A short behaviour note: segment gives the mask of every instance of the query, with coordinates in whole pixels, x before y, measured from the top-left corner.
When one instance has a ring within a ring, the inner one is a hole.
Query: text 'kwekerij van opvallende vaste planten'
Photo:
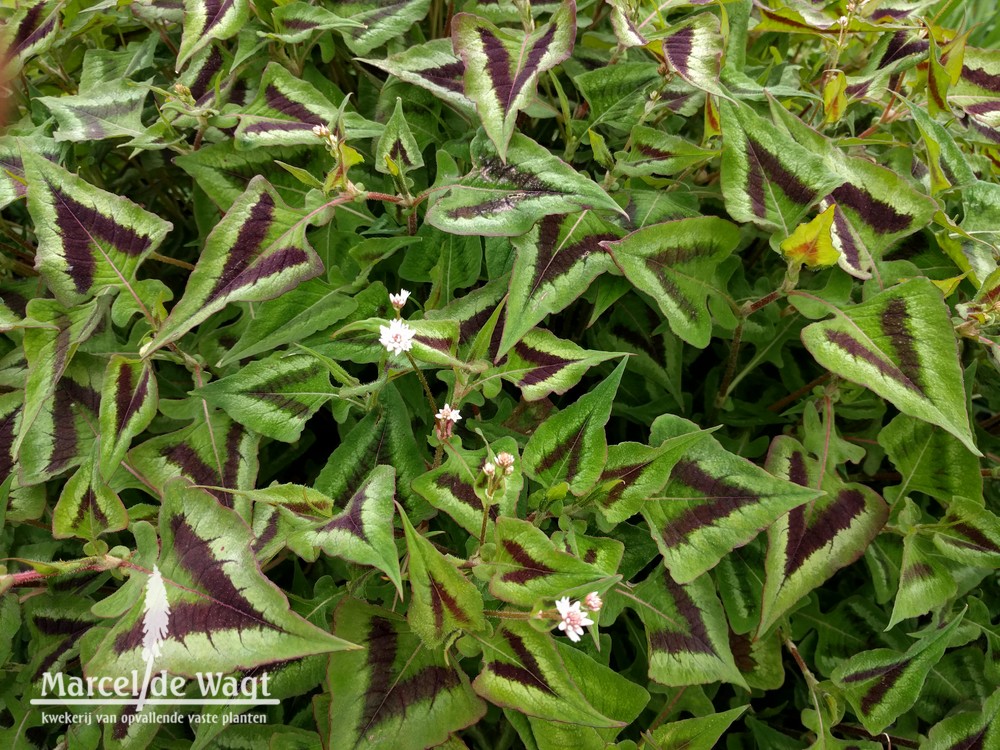
[[[1000,32],[991,0],[5,0],[0,20],[0,748],[259,750],[513,750],[1000,749]]]

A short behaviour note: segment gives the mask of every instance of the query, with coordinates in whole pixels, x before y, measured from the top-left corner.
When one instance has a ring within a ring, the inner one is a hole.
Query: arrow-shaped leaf
[[[599,478],[607,457],[607,443],[604,427],[610,417],[612,403],[626,366],[626,360],[622,360],[613,373],[588,393],[559,413],[549,418],[533,433],[524,450],[523,461],[527,475],[549,487],[565,482],[574,495],[581,496],[590,489]]]
[[[222,409],[247,428],[268,437],[286,442],[294,442],[298,440],[306,423],[335,393],[330,383],[329,372],[323,363],[311,355],[284,355],[279,353],[268,358],[251,363],[234,374],[208,384],[191,393]]]
[[[99,417],[101,432],[100,473],[107,481],[118,467],[131,445],[131,441],[149,425],[156,413],[158,398],[157,381],[151,365],[148,361],[136,361],[117,355],[111,358],[104,376]]]
[[[572,51],[576,35],[576,5],[574,0],[564,0],[547,24],[529,33],[499,28],[486,19],[470,13],[457,13],[452,20],[452,37],[455,51],[465,62],[465,93],[476,104],[479,115],[487,134],[494,144],[501,161],[506,161],[507,149],[514,131],[518,113],[528,105],[534,96],[538,78],[544,72],[551,69],[567,58]]]
[[[355,647],[293,613],[284,594],[261,573],[251,550],[252,534],[245,522],[233,511],[220,505],[212,496],[179,480],[168,484],[160,514],[161,550],[157,565],[164,578],[171,613],[166,637],[160,645],[161,653],[155,664],[173,674],[193,677],[195,673],[211,671],[226,672]],[[112,627],[83,669],[88,677],[129,675],[133,669],[145,671],[141,654],[143,639],[143,601],[139,601]]]
[[[552,154],[542,146],[518,133],[511,138],[505,162],[488,138],[481,132],[473,140],[471,148],[474,169],[434,203],[427,215],[427,222],[444,231],[457,234],[480,234],[490,236],[517,236],[526,233],[536,221],[544,216],[590,209],[621,213],[619,206],[594,182]]]
[[[419,635],[429,648],[439,648],[454,634],[462,632],[483,632],[486,628],[482,596],[477,588],[428,540],[414,530],[405,513],[400,513],[409,553],[409,578],[412,596],[407,615],[412,630]]]
[[[651,295],[668,320],[673,331],[693,346],[704,348],[710,340],[712,320],[708,307],[708,298],[720,298],[720,287],[724,288],[724,280],[719,279],[716,270],[722,260],[729,256],[739,243],[739,231],[732,223],[715,217],[698,217],[657,224],[643,228],[618,241],[604,243],[627,278],[641,290]]]
[[[963,618],[960,614],[946,626],[934,630],[920,639],[904,653],[888,649],[877,649],[857,654],[835,670],[832,677],[834,684],[842,690],[851,706],[868,731],[874,735],[880,733],[916,702],[930,670],[939,660],[950,644],[950,638]]]
[[[879,495],[866,486],[844,483],[829,471],[822,474],[825,495],[791,510],[768,527],[768,546],[765,561],[766,579],[763,593],[759,634],[768,632],[777,619],[811,590],[820,586],[837,571],[858,559],[888,519],[888,507]],[[774,475],[804,487],[816,487],[821,473],[819,463],[807,456],[803,447],[791,437],[779,436],[772,443],[765,467]]]
[[[540,328],[536,328],[529,331],[514,344],[498,369],[502,378],[518,387],[526,401],[536,401],[553,393],[562,394],[577,384],[586,372],[596,364],[621,355],[621,353],[596,351],[584,349],[570,341],[558,338],[548,331]]]
[[[269,300],[324,272],[323,264],[305,238],[306,223],[301,213],[287,207],[264,177],[255,177],[244,192],[210,233],[197,264],[188,279],[184,294],[175,306],[153,340],[140,351],[143,357],[179,338],[213,314],[232,302]]]
[[[389,747],[400,750],[421,750],[444,743],[450,733],[475,723],[485,714],[486,706],[473,692],[464,671],[457,669],[444,652],[426,648],[400,615],[353,599],[344,599],[334,614],[334,633],[364,646],[364,651],[343,651],[331,656],[327,680],[331,697],[328,711],[317,718],[326,725],[330,748]]]
[[[819,493],[775,477],[745,459],[727,451],[714,438],[706,437],[694,446],[676,463],[666,486],[654,497],[649,498],[642,509],[668,569],[677,583],[688,583],[716,565],[726,553],[745,544],[784,513],[815,498]],[[652,443],[696,430],[692,423],[671,415],[664,415],[654,423]]]
[[[57,299],[67,304],[76,304],[97,295],[106,288],[127,288],[135,279],[136,270],[146,257],[157,248],[172,225],[125,198],[99,189],[37,154],[25,152],[22,156],[28,187],[28,206],[39,242],[36,258],[36,267]]]
[[[887,290],[860,304],[851,306],[848,312],[838,312],[834,319],[809,325],[802,331],[802,340],[819,363],[836,374],[865,386],[892,403],[905,413],[941,427],[955,436],[976,456],[980,455],[970,429],[956,335],[940,291],[927,278],[916,278]]]

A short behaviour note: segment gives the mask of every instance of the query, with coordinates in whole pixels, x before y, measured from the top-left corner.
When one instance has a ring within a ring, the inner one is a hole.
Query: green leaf
[[[328,710],[319,713],[318,719],[328,735],[327,748],[392,748],[400,750],[421,750],[444,742],[450,733],[476,723],[485,714],[486,706],[473,692],[464,671],[455,667],[443,652],[426,648],[421,640],[411,632],[402,616],[354,599],[345,599],[336,610],[333,629],[338,636],[362,644],[364,651],[343,651],[331,656],[327,680],[331,697]]]
[[[394,386],[388,386],[381,393],[380,406],[369,413],[351,429],[333,451],[314,484],[315,489],[331,497],[338,508],[345,507],[362,482],[375,467],[381,464],[394,466],[398,477],[398,491],[404,500],[410,516],[420,520],[427,516],[414,511],[427,509],[426,503],[411,488],[412,481],[426,470],[417,444],[405,404]]]
[[[192,394],[204,399],[208,403],[223,409],[244,426],[267,437],[286,442],[294,442],[298,440],[306,423],[335,393],[330,383],[328,371],[322,362],[309,354],[278,354],[253,362],[234,374],[193,390]]]
[[[729,644],[728,627],[723,608],[716,596],[710,575],[704,575],[685,585],[678,585],[667,570],[659,569],[633,589],[634,596],[628,597],[627,604],[639,615],[646,629],[648,649],[649,678],[667,686],[684,686],[723,681],[745,686],[745,681],[735,663]]]
[[[359,61],[379,68],[403,81],[423,88],[464,112],[472,112],[475,104],[466,97],[464,90],[465,64],[454,52],[452,41],[448,39],[436,39],[426,42],[413,45],[383,60],[367,59],[359,59]]]
[[[35,99],[50,110],[59,125],[53,136],[56,141],[87,142],[119,137],[138,138],[145,134],[146,128],[140,120],[149,90],[147,86],[129,81],[105,82],[98,90],[67,96],[46,96]]]
[[[76,536],[91,540],[103,533],[125,529],[128,525],[128,515],[124,505],[116,492],[105,483],[92,457],[85,461],[65,484],[53,512],[52,530],[54,538],[64,538]]]
[[[934,544],[945,556],[962,564],[985,568],[1000,568],[1000,518],[980,505],[978,501],[955,495],[947,504],[947,512],[933,535]]]
[[[715,217],[697,217],[648,226],[630,234],[622,240],[602,243],[609,250],[624,274],[636,287],[653,297],[675,333],[693,346],[704,349],[711,339],[712,318],[707,304],[710,298],[721,304],[725,303],[725,282],[717,270],[721,262],[733,252],[739,243],[739,231],[731,223]]]
[[[795,508],[768,527],[768,542],[765,566],[766,576],[759,629],[760,634],[768,632],[778,619],[810,591],[820,586],[838,570],[857,560],[884,525],[888,517],[888,506],[877,493],[863,485],[844,483],[832,472],[821,472],[820,463],[808,457],[800,444],[791,437],[779,436],[772,443],[765,466],[774,476],[789,480],[804,487],[822,487],[826,494],[806,504]]]
[[[486,564],[491,573],[490,590],[493,595],[510,603],[526,607],[534,606],[539,599],[556,599],[563,595],[584,595],[595,590],[603,590],[608,580],[614,577],[624,551],[622,543],[614,542],[613,546],[617,552],[612,559],[595,557],[594,563],[586,562],[555,545],[545,533],[526,521],[501,516],[495,522],[496,551]]]
[[[658,750],[712,750],[730,727],[734,721],[744,714],[749,706],[743,706],[723,712],[679,721],[672,721],[651,732],[652,741]]]
[[[183,31],[177,55],[176,70],[180,70],[196,53],[215,40],[226,40],[237,34],[247,22],[250,11],[248,0],[223,0],[217,3],[206,0],[184,0]]]
[[[647,500],[642,509],[667,568],[678,583],[688,583],[715,566],[726,553],[745,544],[785,513],[816,498],[820,493],[775,477],[743,458],[726,451],[716,439],[707,437],[690,448],[682,459],[675,464],[669,481],[661,491]],[[655,445],[664,440],[695,431],[694,425],[678,417],[663,415],[654,424],[651,442]]]
[[[346,30],[365,27],[363,23],[353,18],[341,18],[326,8],[309,5],[305,2],[292,2],[287,4],[276,6],[270,14],[279,32],[267,35],[291,43],[308,42],[316,32],[335,30]]]
[[[665,485],[675,464],[680,460],[690,446],[700,441],[708,433],[703,431],[684,434],[664,441],[654,448],[638,443],[622,443],[609,447],[607,460],[592,496],[601,514],[610,525],[620,523],[639,512],[648,498],[656,495]]]
[[[669,134],[653,128],[637,125],[631,132],[631,145],[626,158],[617,160],[615,164],[615,172],[628,177],[670,175],[682,172],[717,155],[716,151],[702,148],[679,136]]]
[[[157,380],[150,362],[142,360],[131,360],[116,354],[111,358],[105,372],[100,404],[99,422],[101,438],[99,473],[107,481],[114,474],[128,450],[133,439],[147,428],[157,412],[158,394]]]
[[[364,55],[392,40],[402,37],[409,28],[426,16],[430,5],[430,0],[335,0],[333,11],[343,18],[357,22],[360,26],[340,30],[346,44],[352,53],[359,56]]]
[[[407,123],[403,112],[402,99],[397,97],[393,113],[386,124],[385,130],[378,142],[375,159],[375,169],[385,174],[392,174],[392,169],[388,165],[390,160],[395,166],[398,171],[406,171],[424,166],[423,158],[419,147]]]
[[[26,305],[27,318],[42,325],[26,328],[23,335],[23,347],[28,371],[24,383],[24,403],[18,431],[10,452],[20,463],[21,478],[26,485],[44,481],[79,463],[88,452],[92,441],[99,407],[103,365],[90,357],[76,362],[78,348],[105,318],[107,300],[95,300],[68,309],[52,299],[33,299]]]
[[[558,338],[548,331],[539,327],[526,332],[513,346],[497,369],[503,379],[518,387],[526,401],[536,401],[553,393],[561,395],[577,384],[586,372],[596,364],[621,355],[621,352],[606,352],[583,349],[572,342]]]
[[[5,24],[0,30],[0,48],[5,50],[4,57],[9,60],[10,70],[5,71],[5,75],[13,76],[26,60],[48,49],[57,38],[57,34],[61,29],[61,15],[62,7],[57,3],[51,4],[46,0],[37,0],[17,6],[15,12],[5,20]]]
[[[613,728],[623,727],[637,715],[648,700],[648,693],[637,685],[569,645],[557,644],[550,635],[536,631],[528,623],[509,621],[489,640],[482,670],[472,685],[477,693],[496,705],[516,710],[530,717],[567,723],[584,727]],[[605,696],[617,696],[615,701],[590,696],[598,692]],[[610,717],[597,709],[598,705],[610,712]]]
[[[959,440],[933,424],[903,414],[896,417],[878,433],[878,441],[901,476],[901,485],[890,489],[895,496],[900,497],[911,492],[923,492],[947,505],[957,495],[983,503],[983,480],[980,470],[980,462]]]
[[[398,554],[394,540],[393,523],[396,471],[390,466],[381,465],[374,468],[352,494],[342,507],[343,511],[331,519],[315,523],[292,533],[287,542],[289,547],[303,558],[313,562],[321,551],[330,556],[337,556],[352,562],[375,567],[384,572],[402,596],[402,587]]]
[[[944,605],[956,595],[958,590],[955,573],[947,558],[939,551],[930,538],[917,533],[910,533],[904,539],[898,591],[894,600],[892,614],[886,629],[891,629],[901,621],[923,615]]]
[[[465,93],[476,105],[480,119],[502,162],[506,163],[508,145],[514,132],[518,113],[528,106],[535,94],[535,89],[539,76],[565,60],[572,51],[576,35],[576,5],[574,0],[564,0],[546,25],[539,27],[530,33],[498,28],[488,20],[470,13],[458,13],[452,19],[452,37],[456,54],[460,55],[465,64]]]
[[[996,690],[978,711],[957,713],[947,717],[932,728],[923,747],[927,750],[959,750],[978,747],[984,749],[996,747],[1000,741],[1000,690]]]
[[[596,277],[614,267],[602,244],[620,237],[621,231],[589,210],[576,214],[553,214],[546,216],[528,232],[511,241],[517,251],[510,280],[509,298],[519,300],[519,305],[509,306],[498,353],[504,354],[548,314],[561,311],[587,290]]]
[[[323,273],[323,265],[305,237],[306,224],[301,213],[287,207],[270,184],[262,177],[255,177],[244,192],[210,233],[194,270],[189,276],[183,297],[177,303],[153,340],[141,348],[140,354],[144,357],[178,339],[194,327],[232,302],[257,302],[272,299],[295,287],[299,283]]]
[[[319,331],[327,329],[353,312],[357,307],[357,301],[339,291],[326,281],[317,278],[306,281],[276,299],[266,301],[255,307],[253,316],[236,343],[228,349],[217,365],[223,367],[239,360],[249,358],[282,346],[300,341]]]
[[[671,26],[667,35],[662,39],[662,53],[669,67],[692,86],[720,96],[725,96],[725,92],[719,83],[719,78],[724,42],[721,32],[719,17],[712,13],[700,13],[680,24]]]
[[[161,551],[157,563],[165,581],[170,612],[166,637],[161,643],[157,666],[173,674],[190,676],[197,672],[228,672],[316,654],[358,647],[315,626],[291,611],[285,595],[261,573],[253,556],[251,530],[235,512],[220,505],[211,495],[179,481],[168,484],[160,514]],[[111,628],[85,666],[86,674],[96,676],[131,675],[131,670],[146,671],[142,656],[144,603],[140,600]]]
[[[934,629],[915,643],[904,653],[887,649],[877,649],[856,654],[833,672],[833,683],[843,691],[855,713],[869,732],[877,736],[915,703],[930,670],[940,659],[962,619],[960,614],[945,627]]]
[[[823,157],[800,145],[753,112],[748,106],[722,101],[720,107],[724,144],[722,159],[722,189],[727,211],[738,222],[753,222],[767,230],[778,231],[787,237],[801,221],[811,207],[844,181],[829,169]]]
[[[424,498],[430,505],[448,514],[472,536],[478,539],[482,525],[487,486],[487,479],[481,468],[491,457],[486,449],[475,451],[464,451],[449,449],[447,459],[442,466],[420,475],[412,483],[412,490]],[[492,536],[493,523],[498,515],[515,517],[518,499],[523,485],[523,477],[515,463],[515,471],[504,479],[502,494],[489,506],[487,524],[487,539]],[[491,446],[492,456],[505,451],[517,457],[517,445],[513,438],[505,437],[494,442]]]
[[[528,476],[549,487],[565,482],[573,494],[579,497],[585,494],[599,478],[607,458],[607,443],[604,427],[610,417],[612,404],[626,366],[624,358],[614,372],[598,385],[562,411],[547,419],[532,435],[524,449],[523,458],[524,469]]]
[[[28,206],[38,239],[36,267],[56,297],[67,305],[77,304],[97,295],[107,288],[131,288],[138,267],[161,243],[172,225],[127,199],[96,188],[38,154],[26,152],[22,155],[28,187]]]
[[[482,596],[477,588],[428,540],[415,531],[405,514],[400,513],[409,553],[409,578],[412,594],[407,616],[411,629],[418,634],[429,648],[436,649],[446,643],[454,634],[464,632],[477,633],[486,630]]]
[[[193,419],[191,424],[177,431],[152,438],[129,450],[128,462],[157,494],[163,494],[170,479],[179,476],[185,477],[194,484],[207,488],[220,504],[228,508],[235,508],[243,518],[249,518],[249,505],[225,490],[248,490],[253,488],[257,477],[259,435],[247,431],[239,424],[229,419],[222,411],[206,411]]]
[[[940,291],[927,278],[916,278],[880,293],[860,304],[851,306],[848,312],[837,311],[835,319],[809,325],[802,331],[802,341],[820,364],[836,374],[865,386],[889,401],[906,414],[940,426],[956,437],[976,456],[980,455],[970,429],[956,337],[947,306],[943,302]]]
[[[478,133],[471,145],[471,156],[475,168],[457,184],[450,187],[428,210],[426,221],[444,231],[457,234],[479,234],[489,236],[518,236],[528,231],[536,221],[547,215],[591,209],[621,213],[621,209],[597,184],[555,156],[542,146],[524,135],[516,134],[511,138],[505,162],[484,133]]]
[[[334,127],[338,121],[339,112],[318,89],[306,81],[298,79],[278,63],[270,63],[264,72],[256,97],[242,113],[235,135],[237,144],[244,148],[306,145],[320,147],[325,143],[313,131],[314,126]],[[379,134],[381,128],[353,113],[344,113],[344,127],[353,138]]]

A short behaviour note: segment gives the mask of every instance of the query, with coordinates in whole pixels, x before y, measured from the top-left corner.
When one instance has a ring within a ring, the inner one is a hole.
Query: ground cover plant
[[[644,748],[1000,748],[1000,523],[995,479],[1000,469],[1000,37],[991,0],[635,0],[582,1],[302,0],[17,0],[2,10],[0,145],[0,745],[5,748]],[[158,705],[168,680],[180,698],[215,704]]]

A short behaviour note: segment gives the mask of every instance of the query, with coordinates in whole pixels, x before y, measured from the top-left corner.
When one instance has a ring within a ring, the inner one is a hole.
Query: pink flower
[[[496,468],[492,462],[486,462],[482,469],[485,474],[489,477],[494,476]]]
[[[392,305],[397,311],[402,309],[411,293],[408,290],[402,289],[396,294],[390,293],[389,298]]]
[[[457,423],[461,419],[460,410],[451,408],[449,404],[446,403],[438,412],[435,416],[439,421],[449,421],[453,423]]]
[[[462,418],[458,409],[453,409],[447,402],[435,415],[436,422],[435,428],[438,439],[444,441],[452,437],[454,425]]]
[[[399,354],[408,351],[412,348],[415,331],[405,323],[400,320],[396,319],[391,321],[389,326],[380,326],[380,343],[386,348],[389,353]]]
[[[497,468],[503,469],[505,475],[510,475],[513,471],[513,466],[515,459],[513,455],[507,452],[502,452],[497,455],[496,460]]]
[[[584,600],[584,606],[591,611],[596,612],[602,608],[603,602],[597,592],[592,592],[587,594]]]
[[[556,601],[556,607],[562,619],[558,625],[558,629],[564,631],[571,641],[578,642],[584,632],[583,627],[593,625],[587,613],[580,611],[581,603],[577,601],[571,604],[568,596]]]

